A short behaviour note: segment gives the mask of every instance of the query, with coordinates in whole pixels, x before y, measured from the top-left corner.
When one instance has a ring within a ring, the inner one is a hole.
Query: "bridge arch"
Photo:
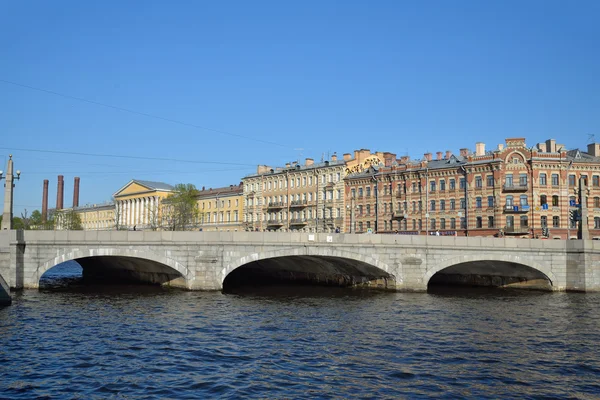
[[[551,268],[532,260],[526,259],[518,255],[506,254],[489,254],[484,256],[480,255],[462,255],[440,260],[427,270],[424,277],[424,284],[428,285],[432,277],[439,272],[454,266],[465,265],[481,262],[495,262],[518,265],[532,269],[541,274],[547,279],[554,290],[557,290],[557,279]]]
[[[387,264],[371,256],[345,250],[333,249],[329,247],[317,247],[301,246],[303,247],[286,248],[253,253],[240,257],[225,265],[220,272],[218,280],[222,288],[225,281],[230,274],[242,267],[258,261],[265,261],[286,258],[324,260],[328,260],[334,263],[337,261],[341,263],[351,263],[360,268],[379,273],[382,278],[384,277],[389,280],[390,284],[394,286],[401,282],[401,277],[396,270],[392,268]]]
[[[143,260],[153,262],[167,267],[171,270],[175,271],[182,277],[185,282],[185,287],[190,288],[195,275],[185,266],[173,259],[148,251],[136,249],[122,248],[85,248],[83,249],[76,249],[68,250],[40,264],[28,281],[30,287],[39,287],[39,281],[43,274],[50,269],[58,265],[67,261],[75,261],[85,259],[91,259],[103,257],[125,258]]]

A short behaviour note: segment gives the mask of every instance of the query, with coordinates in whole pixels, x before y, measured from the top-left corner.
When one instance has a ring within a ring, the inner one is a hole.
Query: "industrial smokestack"
[[[45,222],[47,221],[48,201],[48,190],[49,182],[46,178],[43,182],[43,188],[42,209],[42,221]]]
[[[58,175],[57,195],[56,210],[60,210],[64,208],[63,200],[64,198],[64,184],[63,175]]]
[[[74,181],[73,201],[73,208],[75,208],[79,206],[79,196],[80,178],[75,176]]]

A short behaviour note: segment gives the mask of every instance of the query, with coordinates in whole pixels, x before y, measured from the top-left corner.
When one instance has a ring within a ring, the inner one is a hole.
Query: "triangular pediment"
[[[156,191],[156,189],[143,185],[136,181],[134,180],[129,182],[113,195],[113,197],[116,197],[136,194],[154,192]]]

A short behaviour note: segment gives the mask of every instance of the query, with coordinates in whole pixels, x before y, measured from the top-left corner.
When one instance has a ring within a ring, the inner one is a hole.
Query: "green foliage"
[[[56,210],[53,216],[54,225],[57,229],[68,230],[83,230],[80,215],[73,210]]]
[[[198,191],[193,184],[177,184],[174,189],[174,192],[168,196],[164,202],[163,215],[163,220],[169,230],[185,230],[194,227],[199,214],[197,199]]]

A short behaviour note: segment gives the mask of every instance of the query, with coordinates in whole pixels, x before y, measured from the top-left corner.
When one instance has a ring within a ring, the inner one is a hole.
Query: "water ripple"
[[[600,353],[596,351],[600,319],[600,294],[485,292],[435,295],[382,293],[365,295],[341,290],[292,293],[287,289],[279,293],[236,295],[174,291],[157,288],[122,288],[27,291],[17,294],[13,306],[0,309],[0,398],[8,398],[194,398],[432,398],[595,398],[600,392]]]

